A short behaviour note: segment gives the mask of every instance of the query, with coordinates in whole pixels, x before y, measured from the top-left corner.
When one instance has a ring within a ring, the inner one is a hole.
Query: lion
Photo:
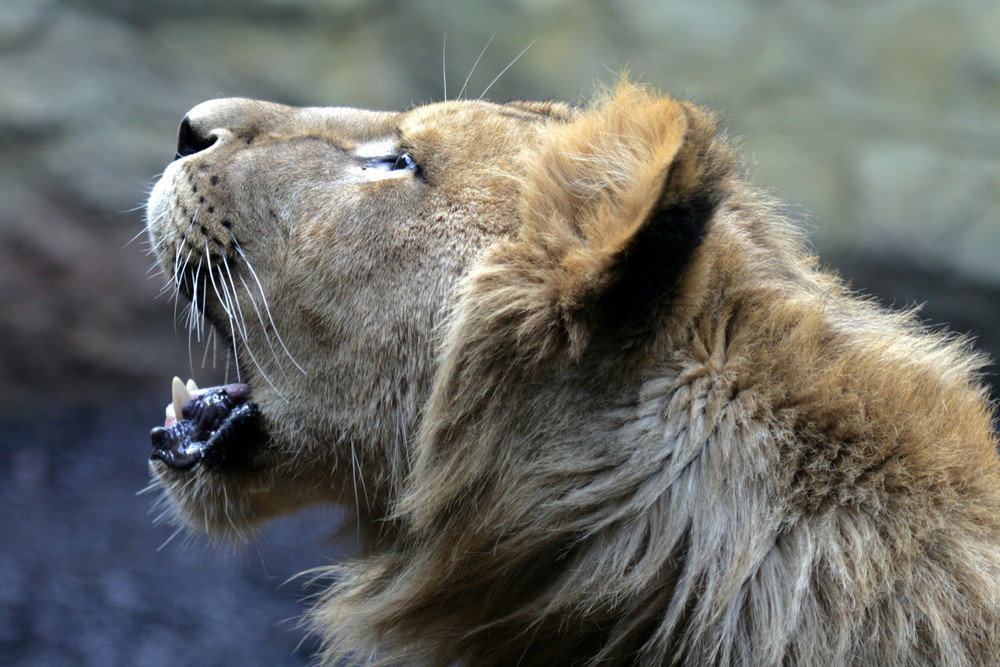
[[[1000,653],[1000,465],[980,359],[966,342],[858,296],[819,263],[778,203],[750,184],[737,152],[712,112],[623,80],[580,108],[556,102],[443,101],[398,112],[292,107],[243,99],[217,99],[192,108],[180,125],[177,156],[150,195],[147,229],[170,286],[189,302],[188,323],[199,339],[210,329],[230,355],[236,381],[209,389],[176,380],[164,424],[152,431],[151,470],[181,523],[208,535],[243,539],[263,521],[318,502],[349,507],[364,530],[363,546],[344,562],[312,572],[323,587],[306,616],[325,664],[562,665],[996,664]]]

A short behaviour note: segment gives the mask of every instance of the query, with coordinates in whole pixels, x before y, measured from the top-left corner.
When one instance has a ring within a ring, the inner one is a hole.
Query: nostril
[[[192,127],[189,117],[185,115],[180,124],[178,130],[177,151],[175,157],[177,159],[199,152],[208,148],[214,144],[217,139],[213,136],[205,136],[199,133],[196,129]]]

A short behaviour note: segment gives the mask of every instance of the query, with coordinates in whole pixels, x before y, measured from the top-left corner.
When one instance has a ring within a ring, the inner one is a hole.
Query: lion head
[[[335,577],[310,614],[331,665],[342,659],[487,665],[991,662],[1000,651],[1000,479],[987,399],[975,375],[978,360],[955,342],[854,296],[812,258],[776,205],[748,185],[712,113],[624,82],[585,109],[554,103],[447,101],[396,113],[339,108],[296,108],[242,99],[211,100],[192,109],[180,124],[177,155],[149,197],[148,226],[153,248],[172,288],[191,304],[187,322],[197,338],[210,331],[231,356],[231,383],[210,389],[175,381],[165,424],[153,430],[152,471],[184,523],[211,535],[243,536],[262,520],[320,501],[349,506],[369,530],[365,554],[327,571]]]

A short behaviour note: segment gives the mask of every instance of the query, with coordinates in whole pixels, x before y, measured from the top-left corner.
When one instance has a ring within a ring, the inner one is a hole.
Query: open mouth
[[[250,400],[251,393],[249,385],[238,383],[201,389],[190,379],[186,385],[176,376],[172,384],[172,402],[167,406],[164,426],[153,428],[151,432],[152,449],[151,459],[160,461],[177,470],[189,470],[200,463],[219,469],[232,469],[248,461],[253,443],[262,438],[259,410]]]

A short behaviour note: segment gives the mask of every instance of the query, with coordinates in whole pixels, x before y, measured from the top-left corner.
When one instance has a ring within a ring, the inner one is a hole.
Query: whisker
[[[151,491],[159,489],[160,485],[158,481],[153,481],[146,486],[135,493],[136,496],[141,496],[146,494]]]
[[[191,373],[191,377],[195,376],[193,357],[193,349],[192,334],[198,342],[201,342],[201,330],[198,324],[204,319],[198,306],[199,302],[199,293],[198,288],[201,271],[203,264],[203,260],[199,260],[193,279],[193,285],[191,301],[189,305],[188,314],[188,318],[186,323],[188,335],[187,342],[189,361],[189,366]]]
[[[157,294],[157,298],[160,298],[169,293],[172,296],[175,289],[172,280],[168,279]]]
[[[190,262],[190,259],[194,249],[192,247],[186,256],[182,265],[178,267],[175,263],[174,274],[174,278],[173,282],[174,286],[174,316],[175,324],[177,319],[177,310],[179,306],[180,286],[182,282],[182,274],[186,269]]]
[[[178,269],[180,262],[181,253],[183,248],[183,244],[178,244],[174,251],[174,256],[172,262],[171,273],[169,277],[170,282],[175,289],[179,285],[178,280]]]
[[[163,549],[180,534],[183,532],[184,528],[182,526],[175,529],[173,533],[161,544],[156,549],[157,553]]]
[[[251,360],[264,379],[278,395],[284,398],[283,394],[281,393],[270,379],[254,355],[248,336],[246,328],[245,320],[239,300],[236,295],[236,288],[227,262],[223,261],[223,264],[229,277],[232,294],[229,293],[224,277],[220,271],[220,283],[226,293],[226,298],[230,305],[231,310],[235,304],[234,312],[234,316],[238,325],[242,325],[242,328],[237,327],[244,342],[248,354]]]
[[[529,43],[489,84],[479,97],[478,99],[482,100],[490,89],[502,76],[507,71],[532,47],[537,40],[537,38]]]
[[[495,32],[490,38],[475,61],[464,82],[457,99],[462,99],[467,86],[472,76],[486,51],[496,36]]]
[[[190,325],[194,328],[197,341],[201,342],[204,330],[204,316],[203,312],[205,299],[206,294],[199,297],[198,287],[201,282],[200,276],[203,266],[205,265],[204,258],[200,259],[193,278],[194,283],[194,287],[192,291],[192,318]],[[201,303],[202,308],[199,308],[199,300]],[[207,292],[207,284],[205,288]]]
[[[223,260],[222,265],[225,270],[227,275],[223,275],[220,270],[220,283],[227,295],[230,305],[234,307],[234,315],[238,329],[243,340],[249,347],[249,341],[241,306],[237,297],[235,286],[229,266],[227,261]],[[228,287],[225,279],[228,275],[229,280]],[[230,294],[230,287],[233,292]]]
[[[183,279],[182,274],[187,268],[190,262],[191,256],[194,251],[194,246],[190,247],[183,263],[180,263],[180,256],[184,246],[184,243],[178,243],[175,253],[173,268],[172,282],[174,290],[174,318],[176,324],[177,316],[177,310],[180,293],[180,288]],[[197,210],[189,223],[188,230],[184,236],[192,229],[197,217]]]
[[[241,381],[239,367],[238,346],[236,334],[236,329],[234,325],[232,313],[227,305],[226,301],[215,280],[214,271],[208,269],[208,275],[214,291],[219,300],[221,307],[228,317],[232,339],[233,358],[236,366],[236,375],[237,381]],[[208,241],[206,238],[205,245],[206,257],[210,256],[210,250],[208,245]],[[220,282],[222,277],[220,273]]]
[[[444,88],[443,95],[443,101],[447,103],[448,99],[447,72],[446,65],[446,54],[447,36],[445,32],[443,40],[442,57],[442,65],[443,87]],[[460,93],[459,97],[461,97]]]
[[[133,207],[119,211],[117,212],[120,214],[124,214],[133,213],[141,210],[147,207],[147,203],[143,202]],[[147,189],[147,194],[149,192]]]
[[[189,250],[183,261],[176,264],[175,263],[173,280],[175,288],[179,288],[183,281],[183,273],[189,264],[194,250],[192,246]]]
[[[276,367],[284,374],[284,369],[276,349],[273,345],[261,312],[257,304],[256,299],[242,274],[239,275],[241,282],[260,323],[262,333],[270,351],[273,359],[276,363]]]
[[[230,232],[234,242],[234,246],[242,258],[256,285],[261,297],[262,304],[267,315],[268,319],[280,346],[294,366],[304,375],[309,375],[295,359],[285,344],[276,325],[270,309],[267,297],[260,280],[252,264],[244,252],[234,235]]]
[[[184,242],[196,223],[200,208],[195,211],[194,215],[192,215],[187,228],[184,232],[180,234],[180,242],[178,242],[175,252],[173,277],[176,282],[179,278],[177,264],[181,252],[184,246]],[[166,234],[163,238],[166,239]]]
[[[147,229],[144,226],[140,231],[122,246],[122,250],[126,248],[132,244],[144,234],[147,233]],[[136,208],[142,208],[141,206]],[[132,209],[133,211],[138,209]],[[131,212],[130,210],[125,212]]]
[[[216,355],[215,351],[217,339],[215,329],[210,329],[206,337],[205,348],[201,365],[203,369],[206,367],[208,354],[210,350],[214,351],[212,356],[213,362],[212,368],[215,369],[215,363]]]
[[[155,244],[150,244],[148,251],[149,254],[153,254],[159,249],[161,245],[168,241],[169,235],[164,234]]]
[[[159,271],[162,275],[163,271],[163,268],[158,259],[152,263],[149,269],[148,268],[145,274],[145,278],[151,278],[154,271]],[[164,290],[161,290],[161,295],[165,291],[165,287]]]

